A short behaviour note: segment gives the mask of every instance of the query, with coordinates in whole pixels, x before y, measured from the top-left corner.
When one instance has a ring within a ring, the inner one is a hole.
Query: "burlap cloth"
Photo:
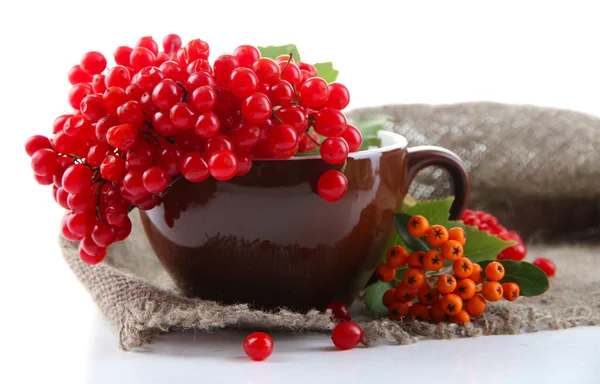
[[[599,226],[600,176],[600,119],[574,112],[525,106],[511,106],[488,103],[470,103],[447,106],[406,105],[354,111],[354,116],[382,112],[394,117],[392,129],[407,136],[410,145],[435,144],[454,150],[465,160],[473,178],[473,204],[493,211],[506,221],[511,221],[536,240],[557,238],[559,234],[581,235],[593,241],[586,244],[530,245],[528,259],[544,256],[556,261],[559,273],[551,281],[551,289],[541,297],[522,298],[512,303],[502,302],[492,303],[484,316],[467,325],[423,323],[409,320],[401,322],[370,318],[360,301],[354,304],[353,314],[365,331],[364,342],[369,346],[381,340],[407,344],[422,338],[446,338],[495,334],[513,334],[544,329],[554,329],[600,324],[600,244],[593,243]],[[286,311],[266,312],[250,309],[244,304],[229,306],[182,296],[156,258],[145,237],[136,210],[131,214],[134,229],[131,236],[124,242],[111,246],[104,263],[91,267],[79,261],[76,244],[61,238],[60,245],[65,259],[115,330],[120,348],[128,349],[148,343],[156,333],[181,328],[211,330],[228,327],[251,329],[286,329],[292,331],[327,331],[333,327],[328,315],[313,311],[303,314]],[[418,198],[436,197],[437,187],[446,183],[441,171],[433,170],[421,176],[411,191]],[[523,211],[536,217],[523,219]],[[577,221],[573,229],[564,224]],[[560,219],[571,218],[559,226]]]

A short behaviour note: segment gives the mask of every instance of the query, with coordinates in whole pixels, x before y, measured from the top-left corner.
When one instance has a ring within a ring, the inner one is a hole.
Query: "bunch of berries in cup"
[[[401,281],[394,288],[390,288],[383,296],[383,304],[387,307],[390,319],[399,320],[408,317],[422,321],[467,323],[484,312],[488,301],[497,301],[504,297],[508,301],[515,301],[520,295],[519,286],[514,282],[498,283],[505,275],[504,266],[498,262],[490,262],[484,270],[476,263],[463,256],[464,251],[463,247],[467,240],[464,230],[458,226],[449,230],[439,224],[431,226],[424,216],[414,216],[408,222],[407,229],[411,236],[425,239],[434,248],[425,253],[420,251],[409,253],[403,246],[395,246],[389,249],[387,256],[387,263],[378,266],[377,273],[382,281],[389,282],[395,280],[397,268],[408,266]],[[452,262],[451,271],[443,273],[445,261]]]
[[[325,162],[342,167],[349,153],[359,150],[363,138],[356,127],[348,124],[342,111],[349,103],[349,92],[343,84],[325,82],[313,65],[295,61],[291,55],[273,59],[262,57],[256,47],[244,45],[209,64],[209,44],[197,38],[183,46],[179,36],[172,34],[162,39],[162,51],[153,37],[141,37],[134,46],[118,46],[113,54],[116,65],[108,68],[106,56],[98,52],[88,52],[67,73],[72,86],[67,98],[73,112],[58,117],[54,122],[51,136],[35,135],[25,145],[37,183],[52,186],[52,194],[58,204],[69,211],[62,221],[62,233],[69,240],[80,241],[79,253],[82,260],[93,265],[103,260],[108,246],[127,237],[132,229],[127,213],[134,208],[149,210],[159,205],[169,186],[181,177],[195,183],[211,178],[223,181],[249,173],[255,159],[287,159],[299,152],[309,152],[320,146],[320,155]],[[328,202],[341,199],[349,186],[343,172],[331,168],[321,175],[317,184],[318,194]]]

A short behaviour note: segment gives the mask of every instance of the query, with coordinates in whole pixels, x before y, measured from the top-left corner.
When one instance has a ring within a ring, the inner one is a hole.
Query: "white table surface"
[[[52,201],[50,189],[35,185],[22,144],[31,134],[48,134],[55,116],[68,112],[66,72],[84,52],[93,49],[109,53],[118,45],[132,43],[143,34],[180,33],[185,40],[200,36],[210,42],[214,56],[250,42],[259,45],[297,43],[306,61],[333,61],[352,94],[351,108],[387,103],[445,103],[480,100],[544,105],[600,114],[600,65],[598,5],[594,2],[505,1],[492,5],[478,1],[396,2],[371,0],[358,6],[345,1],[263,2],[233,1],[221,2],[136,1],[108,0],[98,3],[69,0],[28,2],[8,1],[0,3],[0,34],[2,41],[0,105],[1,110],[0,199],[2,203],[0,285],[0,383],[60,382],[65,383],[207,382],[262,383],[373,382],[380,380],[459,383],[600,383],[600,327],[511,336],[424,342],[408,346],[385,346],[341,352],[333,351],[326,335],[275,335],[275,353],[265,363],[253,363],[244,358],[241,346],[244,335],[235,332],[193,333],[163,336],[141,352],[120,352],[115,337],[101,319],[94,304],[63,261],[56,243],[61,211]],[[319,15],[338,31],[330,32],[317,23]]]

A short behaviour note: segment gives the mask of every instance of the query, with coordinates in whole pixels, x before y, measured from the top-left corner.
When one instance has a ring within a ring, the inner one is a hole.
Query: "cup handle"
[[[438,166],[448,171],[450,175],[453,186],[453,190],[455,197],[450,213],[450,219],[459,219],[466,208],[470,197],[470,180],[468,172],[462,160],[454,153],[444,148],[433,146],[418,146],[408,149],[408,155],[407,190],[416,175],[425,168],[431,166]]]

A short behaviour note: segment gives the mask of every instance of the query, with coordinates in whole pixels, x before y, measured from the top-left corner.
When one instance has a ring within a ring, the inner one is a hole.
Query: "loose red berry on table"
[[[332,310],[332,320],[340,322],[343,321],[351,321],[351,316],[350,311],[346,305],[340,302],[331,302],[326,306],[325,310]]]
[[[333,329],[332,334],[332,340],[334,344],[338,349],[342,350],[346,350],[355,348],[362,339],[364,335],[362,328],[357,324],[350,321],[340,323]]]
[[[425,236],[430,227],[428,220],[425,217],[418,215],[411,217],[408,223],[407,228],[410,235],[419,238]]]
[[[244,341],[243,346],[245,352],[248,357],[255,361],[262,361],[269,357],[273,353],[274,344],[273,340],[270,335],[263,332],[254,332],[247,336]]]
[[[538,258],[533,261],[533,265],[537,266],[539,268],[549,277],[553,277],[556,273],[556,267],[555,263],[551,260],[546,258]]]

